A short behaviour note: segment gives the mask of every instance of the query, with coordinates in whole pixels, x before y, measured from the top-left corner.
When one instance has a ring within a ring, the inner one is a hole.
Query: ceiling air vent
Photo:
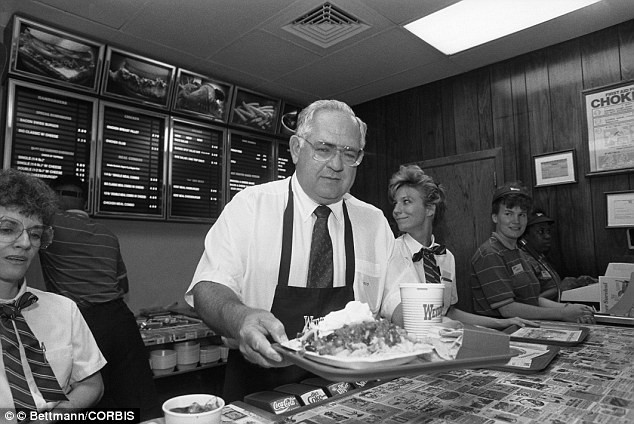
[[[365,24],[358,19],[327,2],[321,6],[302,16],[296,19],[291,23],[282,28],[289,32],[323,48],[327,48],[344,40],[369,28],[369,25]]]

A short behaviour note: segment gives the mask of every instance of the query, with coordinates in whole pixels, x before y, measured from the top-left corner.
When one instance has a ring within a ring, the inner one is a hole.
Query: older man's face
[[[313,148],[310,143],[304,142],[300,149],[300,137],[294,136],[291,141],[291,154],[296,167],[296,173],[300,184],[304,191],[316,202],[322,204],[331,204],[341,200],[345,193],[347,193],[353,184],[356,176],[356,167],[345,166],[338,152],[331,160],[323,162],[313,158]],[[361,136],[359,127],[356,121],[347,114],[339,111],[322,110],[315,113],[311,133],[304,138],[312,143],[321,141],[339,146],[348,146],[355,149],[361,149],[360,142]]]

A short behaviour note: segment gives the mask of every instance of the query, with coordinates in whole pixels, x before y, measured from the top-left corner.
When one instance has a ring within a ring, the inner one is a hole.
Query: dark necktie
[[[313,229],[310,254],[307,288],[325,288],[333,286],[333,275],[334,271],[333,260],[333,251],[332,242],[328,230],[328,218],[331,212],[330,208],[324,205],[320,205],[315,209],[314,213],[317,217]]]
[[[22,342],[30,369],[40,393],[47,402],[68,400],[58,383],[52,370],[45,357],[43,349],[22,315],[20,311],[38,301],[38,297],[27,291],[15,302],[11,304],[1,304],[0,309],[0,334],[3,356],[4,366],[16,409],[24,409],[35,410],[36,406],[24,374],[19,347],[19,341]]]
[[[425,273],[426,283],[440,283],[440,270],[435,259],[435,255],[442,255],[446,254],[446,248],[442,245],[437,245],[431,248],[422,248],[416,253],[412,257],[413,262],[417,262],[423,259],[423,264]]]

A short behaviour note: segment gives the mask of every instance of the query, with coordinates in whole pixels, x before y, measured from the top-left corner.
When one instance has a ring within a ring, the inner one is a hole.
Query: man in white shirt
[[[348,192],[354,181],[357,167],[363,158],[366,126],[345,103],[324,99],[311,104],[299,115],[297,133],[290,138],[290,151],[297,170],[291,178],[248,188],[237,194],[226,207],[207,235],[205,249],[185,298],[212,329],[232,341],[241,351],[231,351],[226,371],[224,396],[226,401],[241,400],[245,394],[273,388],[281,384],[299,381],[303,376],[301,370],[288,364],[271,346],[271,342],[283,342],[296,336],[303,328],[306,320],[321,317],[334,310],[343,309],[348,301],[357,300],[368,303],[375,314],[380,311],[386,267],[394,242],[393,234],[386,219],[380,210],[351,196]],[[315,210],[321,205],[327,206],[327,227],[331,242],[331,265],[312,273],[319,279],[331,281],[326,287],[313,287],[309,274],[313,227],[317,219]]]

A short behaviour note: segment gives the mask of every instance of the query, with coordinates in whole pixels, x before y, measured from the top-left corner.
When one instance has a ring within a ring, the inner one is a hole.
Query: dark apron
[[[305,316],[322,317],[332,311],[343,309],[348,302],[354,300],[353,286],[355,270],[352,228],[344,200],[343,207],[345,228],[344,233],[346,260],[346,283],[345,287],[329,288],[309,288],[288,286],[290,269],[294,210],[292,189],[289,181],[289,196],[284,215],[282,248],[278,281],[274,297],[271,313],[283,323],[289,340],[294,338],[304,329]],[[294,365],[281,368],[265,368],[249,362],[243,357],[239,350],[230,350],[226,367],[223,397],[226,402],[241,401],[245,395],[260,391],[271,390],[280,385],[298,382],[314,375]]]

